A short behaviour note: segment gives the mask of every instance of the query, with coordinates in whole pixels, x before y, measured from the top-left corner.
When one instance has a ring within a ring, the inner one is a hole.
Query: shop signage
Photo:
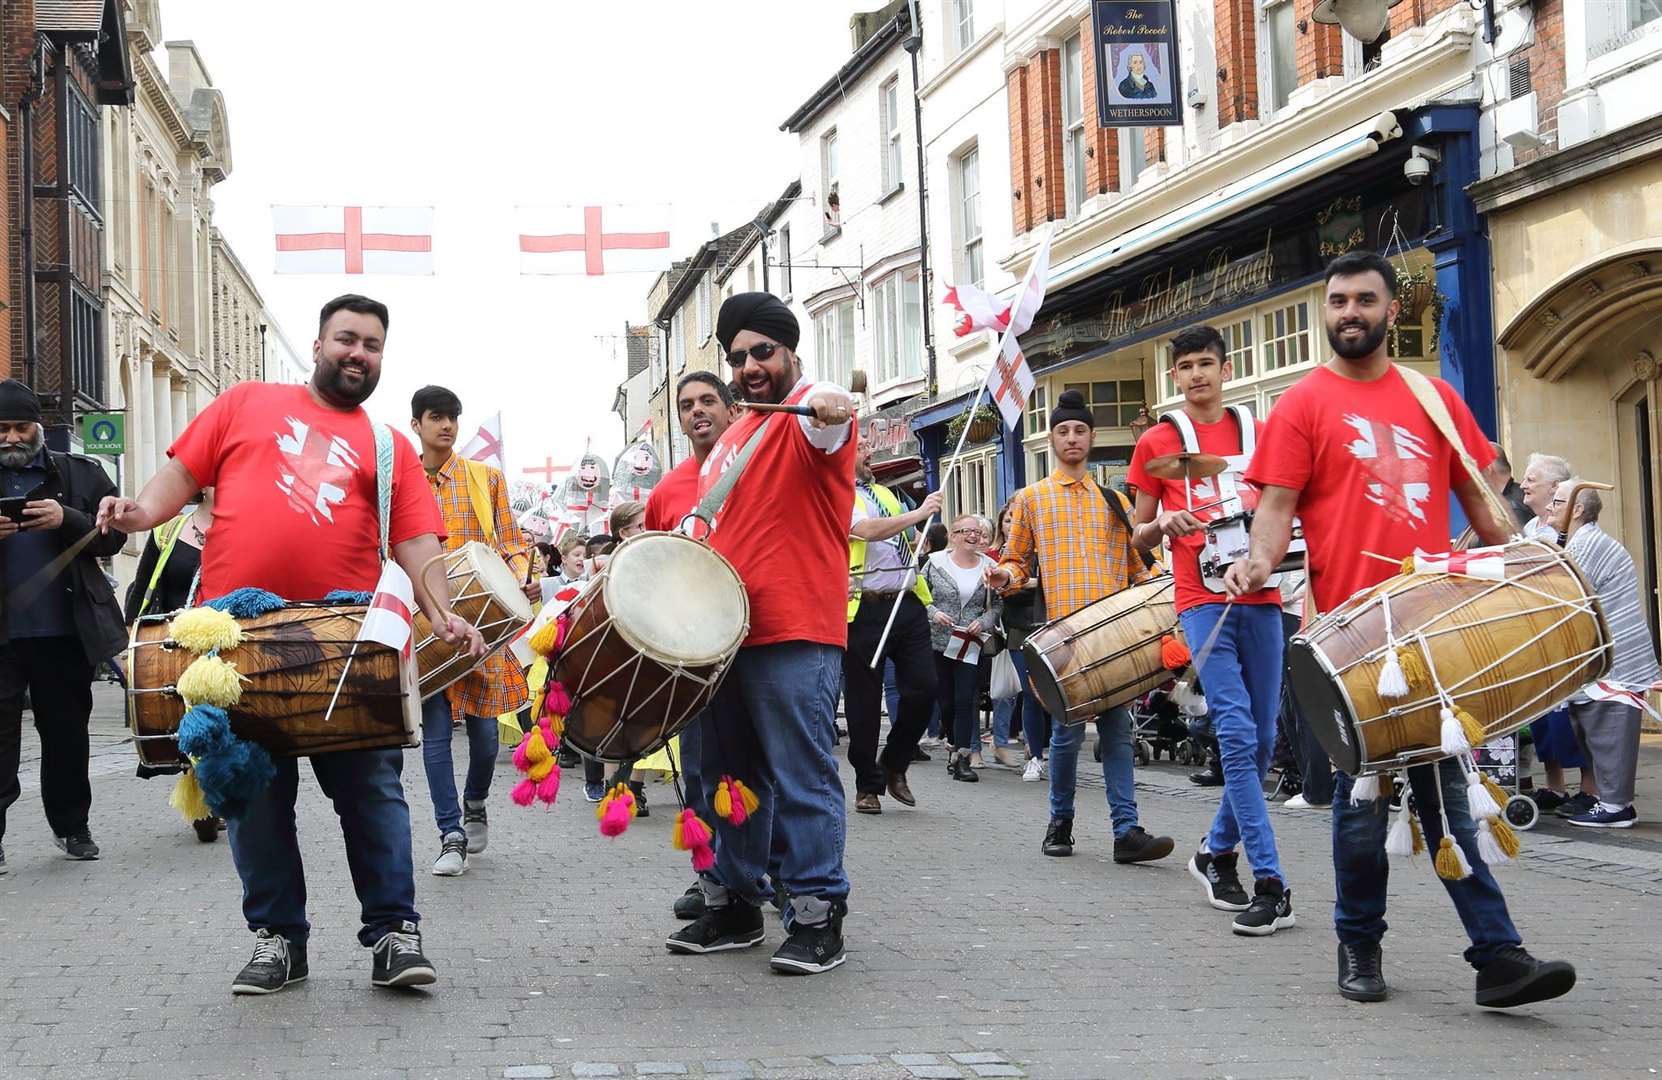
[[[879,417],[871,418],[865,425],[864,434],[876,458],[883,460],[917,455],[919,451],[918,443],[906,420],[901,417]]]
[[[1268,289],[1276,282],[1273,230],[1265,230],[1260,248],[1238,258],[1228,246],[1214,249],[1202,264],[1181,272],[1171,268],[1151,274],[1130,290],[1118,289],[1110,294],[1104,320],[1105,336],[1112,338],[1130,335],[1151,326],[1189,317],[1193,313],[1247,299]]]
[[[82,448],[85,453],[118,456],[124,453],[124,415],[120,413],[89,413],[82,417]]]
[[[1175,0],[1093,0],[1091,9],[1099,125],[1103,127],[1181,126],[1184,120],[1183,87],[1180,72]]]

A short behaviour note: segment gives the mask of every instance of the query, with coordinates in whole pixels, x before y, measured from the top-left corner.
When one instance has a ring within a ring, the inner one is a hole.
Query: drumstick
[[[817,416],[814,409],[806,405],[761,403],[746,401],[744,404],[747,409],[762,413],[785,413],[811,417]]]
[[[1225,622],[1235,602],[1235,598],[1231,597],[1226,602],[1223,613],[1219,617],[1210,634],[1199,650],[1191,653],[1191,665],[1198,675],[1205,660],[1209,658],[1210,652],[1214,649]]]
[[[7,603],[15,610],[22,610],[31,604],[98,534],[98,529],[93,529],[65,549],[49,563],[23,582],[12,594]]]

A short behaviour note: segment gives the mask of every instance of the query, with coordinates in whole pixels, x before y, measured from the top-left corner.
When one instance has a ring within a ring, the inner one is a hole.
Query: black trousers
[[[950,725],[953,748],[964,753],[980,751],[978,705],[979,701],[978,666],[953,660],[940,653],[934,653],[937,677],[939,712],[944,727]]]
[[[20,796],[21,723],[24,694],[28,692],[41,745],[41,794],[47,820],[55,837],[70,836],[87,826],[91,802],[88,725],[92,706],[91,684],[95,666],[87,661],[82,643],[77,637],[19,638],[0,646],[0,839],[4,836],[7,810]]]
[[[905,774],[936,703],[936,675],[925,607],[909,592],[903,598],[885,649],[885,659],[893,662],[900,705],[880,758],[878,745],[883,689],[883,664],[871,665],[893,601],[863,601],[849,626],[845,673],[845,705],[849,734],[848,759],[854,770],[857,792],[881,795],[886,789],[886,771]]]

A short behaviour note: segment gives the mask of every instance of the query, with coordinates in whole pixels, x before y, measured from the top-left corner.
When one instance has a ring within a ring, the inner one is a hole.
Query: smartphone
[[[23,511],[28,501],[28,497],[6,497],[0,499],[0,515],[20,524],[24,523]]]

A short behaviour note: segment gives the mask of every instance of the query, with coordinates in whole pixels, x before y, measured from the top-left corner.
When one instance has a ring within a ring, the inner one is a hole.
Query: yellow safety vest
[[[850,537],[850,568],[852,580],[857,583],[863,582],[867,541]],[[893,517],[904,513],[903,508],[898,498],[883,485],[872,483],[870,487],[886,516]],[[932,595],[921,573],[919,573],[911,590],[925,606],[932,603]],[[847,617],[852,622],[860,605],[861,589],[857,587],[854,593],[849,599]],[[857,490],[855,498],[860,497]]]

